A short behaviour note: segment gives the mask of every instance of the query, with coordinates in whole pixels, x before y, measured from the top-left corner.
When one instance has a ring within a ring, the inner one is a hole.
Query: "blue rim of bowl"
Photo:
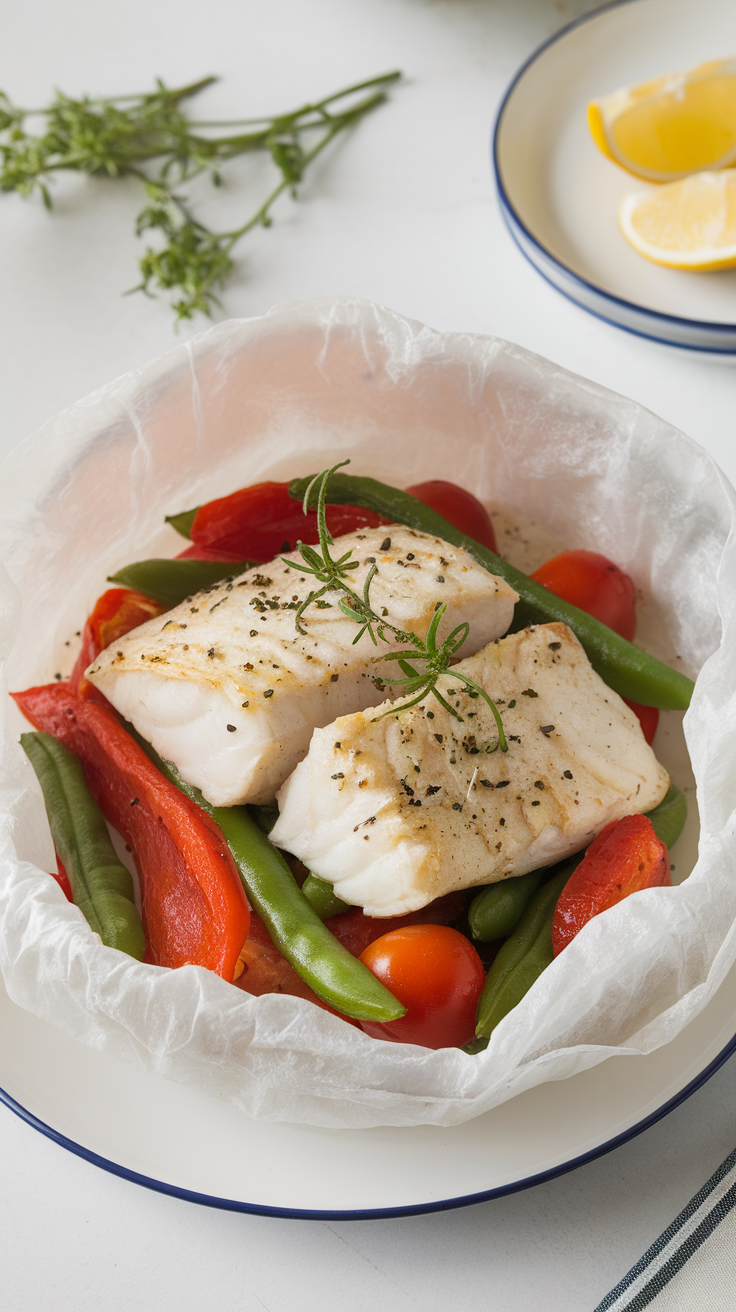
[[[447,1211],[507,1196],[558,1178],[609,1153],[650,1128],[683,1103],[704,1085],[736,1051],[736,1034],[707,1066],[676,1094],[642,1120],[591,1150],[547,1170],[495,1188],[442,1200],[380,1208],[352,1209],[306,1209],[272,1206],[218,1197],[176,1186],[132,1170],[98,1154],[58,1131],[36,1116],[0,1087],[0,1102],[27,1124],[61,1147],[95,1166],[132,1183],[162,1194],[217,1209],[259,1215],[308,1220],[364,1220],[393,1218]]]
[[[581,288],[613,306],[618,306],[633,316],[644,315],[663,325],[671,325],[683,331],[691,329],[716,335],[736,334],[736,322],[729,324],[693,319],[667,314],[617,296],[580,276],[550,252],[525,225],[508,196],[502,180],[499,158],[499,142],[506,108],[519,83],[529,69],[546,51],[573,31],[611,11],[635,3],[639,0],[612,0],[612,2],[591,13],[575,19],[538,46],[519,68],[505,91],[498,109],[492,135],[491,161],[502,214],[512,237],[520,252],[542,278],[560,294],[594,317],[634,336],[697,353],[726,356],[736,354],[736,346],[720,348],[716,345],[696,345],[667,336],[659,336],[620,322],[612,313],[610,317],[591,308],[544,274],[518,240],[513,227],[518,227],[528,241],[570,284]]]

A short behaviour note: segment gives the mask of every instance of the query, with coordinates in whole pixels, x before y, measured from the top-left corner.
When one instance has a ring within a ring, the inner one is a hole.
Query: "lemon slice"
[[[632,88],[626,87],[588,105],[588,124],[595,142],[604,154],[628,171],[649,181],[666,183],[703,170],[720,169],[736,162],[736,57],[705,63],[686,73],[670,74]]]
[[[736,169],[719,172],[704,172],[644,193],[629,194],[621,203],[618,213],[619,226],[626,240],[642,255],[656,263],[683,270],[709,271],[736,267]]]

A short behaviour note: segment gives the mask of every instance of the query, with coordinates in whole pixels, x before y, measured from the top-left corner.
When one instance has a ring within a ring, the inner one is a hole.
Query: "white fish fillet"
[[[367,633],[353,646],[359,626],[337,609],[339,594],[331,594],[309,608],[302,620],[307,636],[297,633],[294,610],[313,588],[311,576],[299,572],[298,555],[290,553],[291,566],[277,560],[205,590],[164,615],[140,626],[100,654],[86,674],[120,713],[214,805],[269,801],[307,751],[313,729],[359,708],[375,705],[387,697],[378,675],[401,676],[394,663],[376,666],[372,659],[396,644],[373,644]],[[374,609],[403,629],[424,637],[438,602],[449,604],[438,633],[440,641],[463,620],[472,626],[462,651],[474,651],[509,628],[517,595],[502,579],[479,567],[465,550],[400,525],[349,533],[337,539],[332,554],[335,559],[353,547],[361,566],[351,573],[351,586],[360,593],[372,561],[379,566],[369,591]]]
[[[315,732],[308,753],[279,793],[280,816],[270,837],[332,884],[338,896],[380,918],[408,913],[453,890],[490,883],[548,865],[583,848],[610,820],[651,809],[662,800],[670,780],[645,740],[636,716],[593,670],[582,647],[566,625],[554,623],[532,627],[492,643],[458,666],[487,691],[499,707],[508,741],[508,752],[493,750],[499,740],[491,710],[481,698],[470,698],[450,671],[437,686],[464,718],[460,724],[432,696],[401,712],[399,702],[347,716]]]

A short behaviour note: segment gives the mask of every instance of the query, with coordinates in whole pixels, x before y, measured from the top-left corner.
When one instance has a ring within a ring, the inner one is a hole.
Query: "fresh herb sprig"
[[[370,597],[370,588],[378,567],[372,562],[361,595],[350,586],[351,572],[359,567],[360,561],[353,558],[352,548],[335,560],[329,550],[335,544],[326,522],[326,496],[329,480],[336,471],[351,462],[347,459],[315,476],[306,489],[303,505],[305,515],[316,491],[319,548],[297,541],[297,548],[301,557],[300,569],[313,577],[322,587],[311,591],[295,612],[297,632],[306,634],[301,618],[309,606],[317,602],[328,592],[340,592],[339,609],[359,626],[353,645],[367,632],[374,644],[391,641],[389,634],[406,647],[374,657],[375,662],[396,661],[403,674],[403,678],[380,675],[381,682],[403,687],[404,694],[412,699],[401,704],[400,710],[408,709],[431,695],[459,722],[465,718],[450,704],[437,687],[439,676],[449,673],[450,663],[469,635],[470,627],[466,621],[458,625],[438,647],[437,640],[439,627],[447,608],[446,603],[438,603],[424,639],[413,633],[399,629],[386,618],[385,610],[380,616],[373,608]],[[492,711],[498,731],[498,747],[505,753],[508,748],[500,713],[487,692],[470,677],[455,667],[452,671],[452,679],[463,685],[471,698],[482,697]],[[285,564],[293,568],[293,561],[282,557]]]
[[[147,248],[139,263],[143,280],[133,291],[179,293],[172,305],[178,323],[200,313],[210,315],[219,302],[216,291],[224,287],[235,266],[232,254],[237,243],[256,226],[271,226],[273,205],[286,190],[294,197],[308,167],[337,135],[355,124],[384,101],[388,89],[401,75],[397,71],[356,84],[300,108],[270,117],[229,121],[194,121],[187,119],[182,105],[217,80],[211,76],[178,88],[168,88],[159,79],[154,92],[127,96],[73,99],[58,91],[48,107],[36,110],[17,107],[0,91],[0,190],[28,197],[38,192],[47,208],[52,209],[50,184],[54,174],[61,171],[111,177],[136,177],[146,189],[146,203],[136,221],[136,235],[155,230],[162,239],[161,245]],[[280,179],[243,225],[217,232],[195,218],[179,188],[206,173],[215,187],[222,185],[222,165],[238,156],[257,151],[269,152]],[[27,119],[41,116],[45,129],[37,135],[26,130]],[[223,135],[222,128],[239,129]]]

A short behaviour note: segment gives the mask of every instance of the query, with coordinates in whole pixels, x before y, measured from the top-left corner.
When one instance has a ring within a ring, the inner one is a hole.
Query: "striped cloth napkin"
[[[614,1289],[599,1304],[595,1312],[686,1312],[733,1312],[736,1308],[736,1151],[735,1149],[686,1207]]]

